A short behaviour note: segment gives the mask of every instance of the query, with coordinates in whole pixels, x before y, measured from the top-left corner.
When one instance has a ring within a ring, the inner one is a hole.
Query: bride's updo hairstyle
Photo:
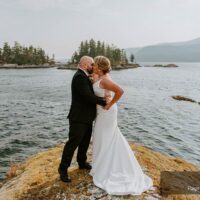
[[[103,56],[96,56],[94,59],[95,65],[97,65],[100,70],[105,74],[110,72],[112,68],[111,69],[111,64],[109,59],[107,57]]]

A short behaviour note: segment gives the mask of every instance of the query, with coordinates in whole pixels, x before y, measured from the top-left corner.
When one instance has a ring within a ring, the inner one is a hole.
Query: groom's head
[[[82,56],[79,63],[79,67],[84,70],[88,72],[90,75],[93,71],[94,61],[92,57],[87,56],[83,56],[83,58]]]

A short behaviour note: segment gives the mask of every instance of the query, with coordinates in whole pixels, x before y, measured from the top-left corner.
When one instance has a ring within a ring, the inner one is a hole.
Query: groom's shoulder
[[[77,70],[73,77],[73,79],[80,77],[87,78],[83,73],[81,70]]]
[[[80,82],[84,81],[85,82],[87,78],[83,73],[78,70],[77,71],[74,75],[72,79],[72,84],[80,83]]]

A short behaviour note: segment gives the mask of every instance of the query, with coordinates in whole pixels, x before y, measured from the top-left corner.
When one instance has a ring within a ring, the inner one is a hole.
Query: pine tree
[[[114,45],[112,44],[111,46],[103,42],[97,41],[96,43],[94,39],[90,39],[88,43],[87,39],[84,43],[84,41],[81,42],[79,48],[77,49],[79,50],[74,52],[71,58],[71,63],[73,64],[77,64],[82,56],[86,55],[90,56],[94,58],[95,56],[102,55],[108,57],[113,65],[120,65],[121,63],[124,65],[128,63],[128,60],[125,54],[122,50],[118,48]]]
[[[0,62],[2,63],[19,64],[17,65],[30,64],[40,64],[49,63],[50,61],[49,57],[48,56],[42,48],[38,47],[39,48],[34,48],[32,45],[28,47],[22,46],[17,42],[14,42],[14,46],[12,47],[9,46],[8,43],[4,43],[3,47],[0,52]],[[51,63],[55,63],[54,58],[52,58],[51,61]]]
[[[77,52],[75,51],[76,52],[72,55],[71,62],[75,64],[78,64],[79,60],[79,56]]]
[[[93,40],[95,39],[91,39],[89,42],[89,56],[94,57],[96,56],[96,42]]]
[[[89,44],[87,40],[84,42],[83,49],[83,55],[88,55],[89,51]]]
[[[101,49],[102,51],[101,46],[101,42],[99,41],[97,41],[96,51],[96,55],[94,56],[98,55],[102,55],[102,52]]]
[[[113,65],[119,65],[119,61],[121,60],[121,50],[118,48],[117,48],[113,50]]]
[[[19,43],[15,41],[14,44],[14,46],[12,48],[12,63],[21,64],[23,64],[21,60],[21,56],[22,52],[19,51],[21,51],[20,44]]]
[[[132,55],[131,53],[130,58],[131,63],[133,63],[135,59],[135,58],[133,54]]]
[[[3,57],[2,61],[3,59],[3,62],[8,63],[12,63],[12,52],[10,47],[7,42],[5,42],[3,48],[2,59]]]
[[[101,55],[105,56],[106,55],[105,50],[106,52],[105,48],[105,44],[104,41],[101,45],[101,49],[100,54]]]
[[[121,54],[122,55],[121,60],[121,65],[123,65],[123,66],[127,64],[128,64],[128,60],[126,56],[126,51],[125,53],[124,49],[122,49]]]
[[[0,64],[3,63],[2,58],[2,49],[0,47]]]
[[[109,58],[110,60],[111,58],[111,53],[112,55],[111,48],[109,45],[107,45],[105,51],[105,56]]]
[[[84,54],[85,56],[84,51],[84,42],[82,41],[79,48],[79,55],[81,58]]]

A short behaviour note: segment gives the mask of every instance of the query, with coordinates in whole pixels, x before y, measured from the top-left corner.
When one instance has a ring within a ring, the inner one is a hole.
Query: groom
[[[71,106],[70,111],[68,116],[69,120],[69,138],[64,147],[61,162],[58,171],[60,175],[60,179],[64,182],[72,182],[68,174],[68,167],[70,166],[73,155],[76,148],[78,147],[77,160],[79,165],[79,169],[86,169],[90,170],[91,166],[87,161],[86,163],[87,158],[86,154],[88,149],[91,137],[92,131],[92,123],[96,116],[96,103],[103,106],[107,105],[105,99],[100,97],[95,96],[93,90],[91,81],[89,79],[89,74],[93,72],[94,61],[91,57],[87,56],[83,56],[80,60],[79,64],[79,68],[73,77],[71,86],[72,98]]]

